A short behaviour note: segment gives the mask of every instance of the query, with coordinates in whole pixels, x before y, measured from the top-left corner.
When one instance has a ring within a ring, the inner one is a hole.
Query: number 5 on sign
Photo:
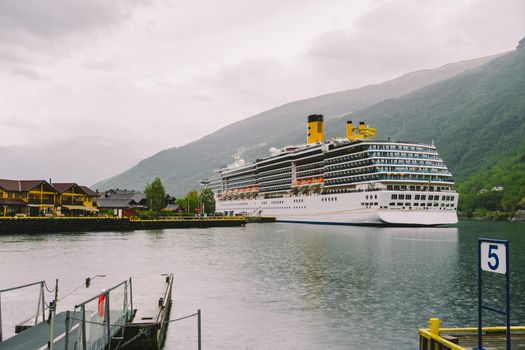
[[[481,269],[485,271],[493,272],[502,274],[506,274],[507,270],[506,261],[506,255],[507,253],[505,244],[501,243],[481,242]]]

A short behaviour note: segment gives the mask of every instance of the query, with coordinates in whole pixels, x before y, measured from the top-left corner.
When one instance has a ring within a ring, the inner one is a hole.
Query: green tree
[[[193,191],[188,192],[186,196],[182,198],[177,199],[177,204],[180,205],[183,210],[183,212],[192,212],[194,213],[196,208],[198,208],[200,203],[199,192],[195,190],[191,190]]]
[[[213,191],[209,188],[205,188],[201,191],[200,196],[200,202],[202,203],[203,207],[203,211],[207,214],[212,214],[215,212],[216,204]]]
[[[145,192],[149,208],[151,210],[155,213],[159,213],[161,209],[165,207],[165,201],[166,195],[164,187],[161,182],[160,178],[156,177],[152,182],[147,184],[144,192]]]

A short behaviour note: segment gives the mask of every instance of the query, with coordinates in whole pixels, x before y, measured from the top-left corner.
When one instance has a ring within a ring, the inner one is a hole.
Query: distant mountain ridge
[[[304,142],[306,116],[313,113],[321,113],[325,115],[327,136],[344,135],[344,120],[349,112],[355,112],[353,119],[365,120],[381,130],[384,136],[386,130],[397,135],[400,128],[385,129],[385,125],[393,126],[381,118],[368,115],[366,110],[375,105],[392,101],[419,90],[480,68],[502,55],[496,55],[477,59],[449,64],[436,69],[416,71],[383,83],[329,94],[289,103],[264,112],[225,127],[196,141],[181,147],[164,150],[144,160],[124,173],[100,182],[94,186],[99,189],[116,188],[132,188],[140,190],[155,176],[160,177],[169,192],[178,195],[198,186],[198,179],[209,177],[214,169],[232,162],[234,153],[239,153],[248,161],[267,155],[269,148]],[[366,113],[358,113],[359,109]],[[372,122],[375,118],[378,123]]]
[[[93,136],[81,136],[75,138],[58,140],[53,142],[31,145],[0,147],[0,153],[2,157],[2,162],[0,168],[0,178],[7,179],[42,179],[47,180],[51,178],[54,182],[72,182],[89,186],[115,173],[120,172],[134,165],[143,157],[153,153],[157,146],[137,142],[126,142],[105,137]]]

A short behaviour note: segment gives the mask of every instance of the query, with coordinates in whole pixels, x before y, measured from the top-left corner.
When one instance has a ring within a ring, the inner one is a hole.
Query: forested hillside
[[[481,206],[480,198],[492,196],[498,199],[498,204],[486,206],[492,210],[515,210],[524,196],[525,173],[523,164],[525,151],[525,45],[522,39],[517,50],[496,59],[476,69],[424,88],[400,98],[389,100],[356,113],[351,117],[365,120],[379,127],[379,137],[426,142],[435,142],[442,157],[455,176],[462,195],[462,208],[469,211]],[[490,193],[477,196],[479,190],[491,188],[501,184],[505,189],[497,194]]]

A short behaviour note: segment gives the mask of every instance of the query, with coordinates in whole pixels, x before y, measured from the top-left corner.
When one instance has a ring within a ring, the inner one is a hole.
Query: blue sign
[[[509,245],[507,240],[499,240],[479,238],[478,241],[478,345],[477,350],[484,350],[483,345],[482,322],[482,311],[485,310],[494,312],[506,316],[506,349],[511,350],[510,317],[510,285],[509,262]],[[505,311],[500,310],[483,304],[482,299],[482,271],[496,273],[505,275],[506,305]]]

